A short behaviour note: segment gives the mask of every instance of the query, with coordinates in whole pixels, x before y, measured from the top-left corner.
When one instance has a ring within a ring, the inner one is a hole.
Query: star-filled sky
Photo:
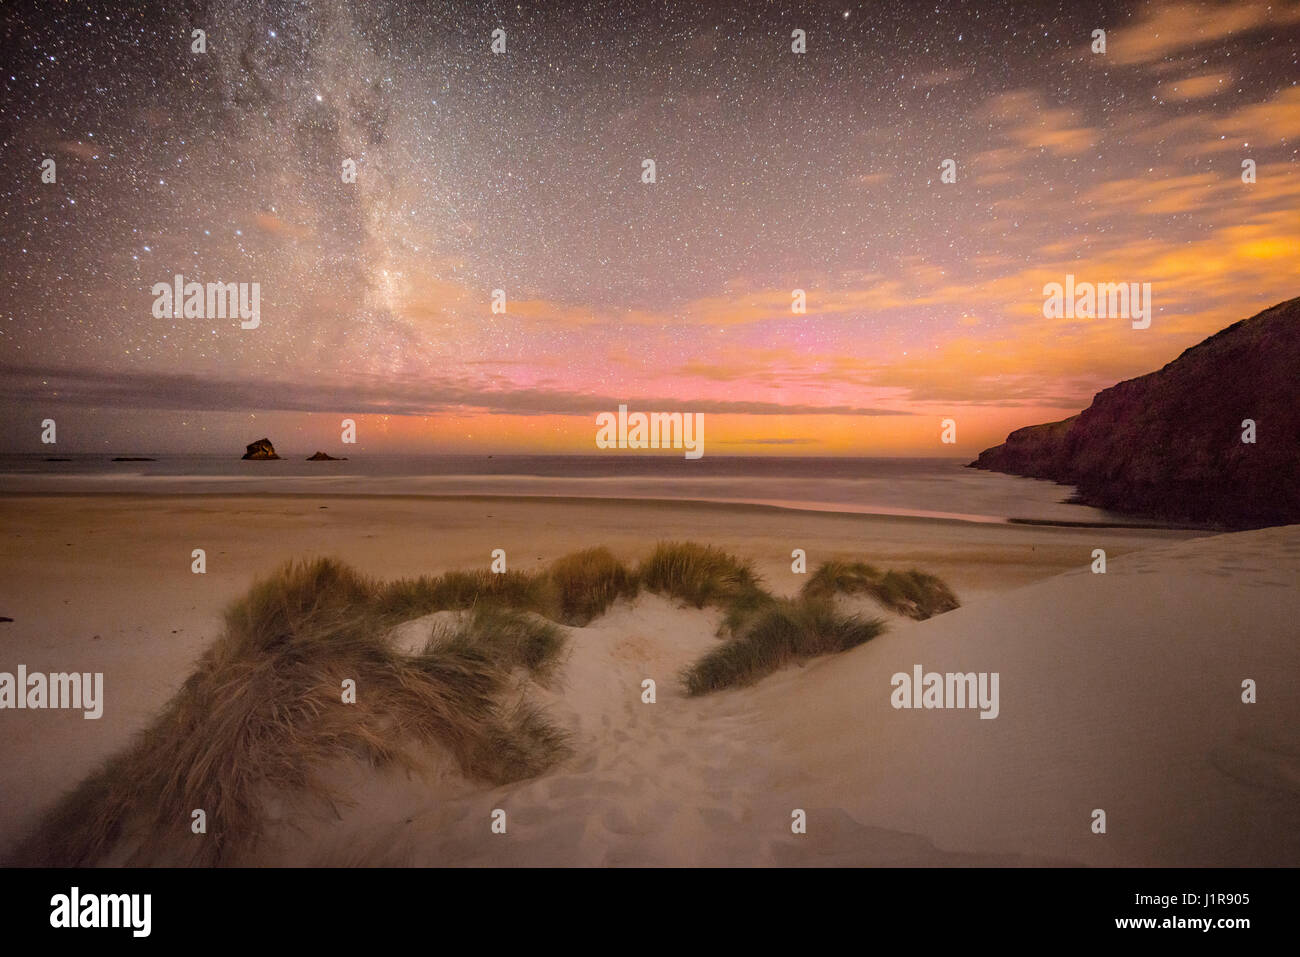
[[[57,420],[60,451],[235,451],[264,434],[289,450],[338,449],[341,418],[358,421],[360,451],[594,453],[595,415],[627,402],[634,410],[704,412],[708,454],[952,455],[979,451],[1019,426],[1070,416],[1115,381],[1153,370],[1221,327],[1300,293],[1300,2],[787,3],[657,2],[535,3],[219,0],[209,3],[4,3],[0,112],[0,448],[40,452],[41,419]],[[1087,282],[1151,282],[1155,316],[1144,331],[1121,319],[1044,319],[1043,286],[1070,273]],[[185,280],[260,283],[260,327],[242,330],[238,319],[154,318],[152,285]],[[942,418],[957,421],[957,446],[939,444]],[[807,314],[791,314],[792,290],[806,290]],[[505,290],[506,314],[491,312],[493,289]],[[793,30],[805,30],[807,53],[791,52]],[[941,182],[943,160],[956,161],[956,183]],[[1257,182],[1242,182],[1242,160],[1255,160]],[[655,160],[656,183],[642,183],[643,159]],[[493,30],[505,30],[505,53],[491,52]],[[205,30],[206,53],[192,51],[193,29]],[[56,182],[42,183],[43,160],[55,160]],[[1106,53],[1091,50],[1096,29],[1106,30]],[[356,161],[356,182],[342,181],[345,159]]]

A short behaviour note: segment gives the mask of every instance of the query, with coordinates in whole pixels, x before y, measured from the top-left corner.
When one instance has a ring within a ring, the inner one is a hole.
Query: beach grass
[[[793,599],[775,599],[753,612],[738,629],[735,636],[723,642],[685,670],[681,677],[689,695],[696,696],[726,688],[747,686],[793,662],[849,650],[877,636],[886,629],[883,620],[838,614],[829,599],[800,597]]]
[[[558,664],[566,642],[564,631],[553,622],[537,614],[492,606],[478,606],[470,620],[447,636],[434,635],[423,651],[423,655],[436,657],[452,649],[463,648],[485,652],[495,665],[507,669],[522,668],[535,678],[544,679],[550,676]]]
[[[561,624],[585,625],[644,588],[694,606],[722,609],[721,642],[680,675],[690,696],[753,683],[790,663],[854,648],[885,630],[882,620],[842,614],[834,606],[835,594],[867,592],[889,609],[921,619],[958,605],[945,583],[920,571],[882,572],[862,562],[825,562],[795,598],[777,598],[764,589],[751,564],[720,549],[691,542],[665,542],[632,569],[603,547],[564,555],[542,570],[525,572],[458,571],[387,582],[372,581],[337,559],[323,558],[287,563],[255,584],[225,612],[225,628],[172,700],[127,749],[110,759],[53,807],[8,863],[49,866],[89,866],[102,863],[234,864],[256,845],[264,832],[265,801],[272,795],[295,795],[328,808],[336,799],[321,773],[334,761],[354,759],[375,767],[421,768],[430,747],[450,755],[465,779],[494,787],[542,774],[571,752],[567,733],[527,700],[521,680],[546,685],[562,659],[568,638]],[[455,625],[434,629],[418,654],[404,654],[391,639],[396,624],[443,610],[466,612]],[[207,815],[203,840],[189,840],[194,809]],[[343,699],[347,682],[355,686],[355,701]]]
[[[604,613],[613,602],[621,597],[635,597],[640,587],[639,575],[616,558],[607,548],[599,547],[584,550],[564,556],[551,563],[547,572],[558,602],[559,619],[567,624],[582,626]]]
[[[413,579],[400,579],[377,586],[371,600],[378,612],[389,618],[407,619],[445,610],[467,610],[486,606],[519,610],[529,610],[544,614],[553,611],[556,603],[552,583],[545,575],[518,571],[495,573],[484,568],[471,571],[451,571],[439,576],[423,576]]]
[[[392,593],[333,559],[289,563],[258,583],[226,612],[226,629],[168,705],[135,742],[66,796],[18,850],[17,863],[84,867],[100,862],[122,842],[131,848],[129,863],[163,861],[164,845],[188,847],[183,864],[226,864],[257,842],[262,830],[262,805],[267,794],[298,791],[327,803],[334,798],[318,771],[329,761],[353,756],[375,766],[419,767],[419,746],[438,745],[450,753],[467,779],[495,785],[535,776],[566,753],[565,732],[530,705],[503,701],[513,667],[546,672],[564,642],[558,628],[494,609],[482,610],[451,641],[433,642],[418,655],[403,655],[390,645],[387,631],[393,615]],[[193,809],[204,809],[208,831],[202,840],[187,841]],[[489,589],[487,593],[513,601],[529,594],[528,588]],[[464,603],[465,591],[434,591],[447,602]],[[355,704],[343,701],[344,681],[355,681]]]
[[[748,598],[760,590],[759,580],[753,571],[751,562],[741,560],[720,549],[691,542],[668,542],[659,544],[639,567],[639,579],[648,590],[668,595],[698,608],[708,605],[725,605],[732,601]]]
[[[957,608],[960,603],[949,587],[937,577],[915,569],[900,572],[893,570],[882,572],[867,563],[834,560],[821,563],[803,587],[802,594],[809,598],[823,598],[838,594],[865,593],[889,610],[919,620]]]
[[[544,571],[532,572],[451,571],[441,575],[398,580],[381,585],[373,599],[385,616],[407,619],[444,610],[466,610],[486,607],[534,612],[562,623],[581,627],[600,615],[619,597],[634,597],[638,590],[638,576],[606,548],[598,547],[571,553],[555,560]]]
[[[952,590],[938,577],[913,569],[905,571],[882,571],[865,562],[834,560],[822,563],[809,578],[796,599],[777,599],[747,579],[742,587],[723,591],[724,618],[719,632],[728,638],[684,671],[681,679],[690,695],[695,696],[730,687],[746,686],[793,662],[848,650],[884,632],[884,620],[837,613],[832,599],[839,594],[867,594],[889,611],[920,620],[957,608],[960,604]],[[696,562],[703,569],[726,569],[725,563]]]

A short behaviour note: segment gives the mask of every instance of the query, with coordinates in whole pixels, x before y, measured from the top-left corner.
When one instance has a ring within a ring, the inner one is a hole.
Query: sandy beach
[[[580,548],[603,545],[630,562],[659,540],[697,540],[751,559],[773,594],[794,594],[804,578],[791,572],[791,550],[803,547],[811,565],[830,558],[863,559],[884,567],[917,567],[946,579],[963,607],[921,622],[887,614],[889,631],[859,648],[784,669],[751,687],[688,699],[675,675],[717,642],[718,610],[686,608],[659,594],[623,599],[585,627],[566,627],[567,653],[555,683],[533,695],[572,736],[574,754],[542,777],[497,788],[470,785],[434,754],[424,775],[341,762],[328,773],[350,799],[333,816],[286,806],[249,862],[413,864],[1282,864],[1300,859],[1300,793],[1293,730],[1300,722],[1294,623],[1299,615],[1300,527],[1212,536],[1184,531],[985,524],[697,503],[418,497],[105,495],[7,497],[0,501],[5,548],[0,551],[6,669],[103,671],[105,708],[99,721],[64,711],[14,711],[0,753],[0,848],[17,841],[55,800],[147,726],[221,631],[222,609],[285,559],[335,555],[368,576],[392,578],[487,567],[493,549],[504,548],[511,570],[527,571]],[[924,670],[1000,673],[1001,702],[996,721],[967,710],[898,710],[891,706],[891,674]],[[500,807],[510,815],[509,835],[491,834],[488,815]],[[1241,681],[1258,681],[1259,704],[1242,704]],[[1107,575],[1089,571],[1095,547],[1108,553]],[[191,573],[193,548],[207,550],[207,574]],[[641,681],[657,680],[657,703],[641,703]],[[807,834],[791,834],[792,810],[807,812]],[[1109,816],[1105,835],[1089,829],[1097,807]],[[869,598],[843,599],[879,615]]]

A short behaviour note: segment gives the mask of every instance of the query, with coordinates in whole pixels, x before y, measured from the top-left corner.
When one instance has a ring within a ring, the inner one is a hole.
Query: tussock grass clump
[[[378,614],[388,620],[398,621],[411,619],[445,609],[441,603],[445,597],[440,591],[441,576],[426,576],[410,579],[399,579],[377,586],[369,601]]]
[[[761,588],[757,587],[740,592],[724,604],[724,615],[718,630],[720,636],[741,634],[748,623],[752,622],[759,615],[768,612],[778,603],[778,599]]]
[[[228,609],[225,631],[156,720],[131,744],[64,798],[16,852],[16,863],[85,867],[126,853],[127,863],[224,864],[259,841],[267,795],[296,791],[326,803],[336,799],[316,772],[328,762],[353,755],[374,765],[418,766],[418,746],[436,744],[448,750],[467,778],[497,785],[535,775],[563,755],[565,734],[525,703],[507,707],[498,699],[510,689],[510,667],[542,669],[558,654],[559,631],[484,610],[461,640],[432,644],[419,656],[406,656],[392,648],[386,637],[394,595],[338,562],[322,559],[285,565]],[[201,840],[190,833],[191,810],[205,809],[208,831]],[[343,680],[356,682],[356,703],[342,703]],[[401,594],[402,604],[420,595],[419,587]]]
[[[382,586],[375,596],[376,607],[383,614],[397,619],[418,617],[438,611],[488,608],[533,612],[566,624],[585,625],[605,611],[618,597],[633,597],[640,590],[637,575],[605,548],[599,547],[568,554],[554,561],[545,571],[534,573],[514,571],[495,573],[485,569],[470,571],[452,571],[440,576],[398,580]]]
[[[650,590],[666,594],[700,608],[708,604],[723,605],[739,600],[757,600],[754,593],[762,590],[750,562],[741,560],[720,549],[691,542],[675,543],[660,543],[640,565],[639,577],[643,585]]]
[[[505,669],[524,668],[538,678],[548,677],[558,663],[566,640],[560,628],[554,623],[536,614],[486,606],[476,608],[472,619],[448,637],[433,636],[422,654],[435,656],[450,649],[475,649],[487,655],[494,664]]]
[[[848,650],[884,632],[886,625],[882,619],[840,615],[831,600],[837,594],[867,593],[889,610],[920,620],[957,607],[959,603],[944,581],[918,570],[883,572],[864,562],[830,561],[822,563],[806,582],[797,599],[778,599],[760,588],[751,576],[742,578],[732,590],[721,589],[725,613],[720,632],[731,636],[685,671],[683,677],[688,693],[695,696],[728,687],[749,685],[791,662]],[[679,578],[710,580],[703,568],[722,578],[725,563],[697,558],[692,550],[700,546],[668,546],[668,569],[686,566]],[[716,591],[708,594],[716,602]]]
[[[867,593],[889,610],[920,620],[957,608],[960,603],[949,587],[938,577],[913,569],[901,572],[891,570],[883,573],[872,566],[862,562],[828,561],[821,564],[803,587],[802,594],[809,598],[826,598],[838,593]]]
[[[606,548],[597,547],[570,554],[554,561],[547,571],[556,591],[561,621],[575,625],[585,625],[606,611],[609,606],[620,597],[634,597],[639,590],[638,574],[629,569]]]
[[[395,618],[412,618],[444,610],[463,610],[486,606],[535,611],[543,614],[554,611],[555,601],[551,583],[546,576],[515,571],[493,573],[485,568],[472,571],[452,571],[440,576],[398,580],[379,587],[374,596],[375,608],[384,615]]]
[[[802,594],[808,597],[828,597],[838,593],[853,593],[864,592],[882,577],[882,573],[873,566],[863,562],[851,562],[840,560],[829,560],[820,564],[802,587]]]
[[[901,572],[891,570],[885,573],[880,584],[880,595],[887,607],[897,610],[915,619],[922,620],[959,607],[960,603],[949,587],[939,577],[914,569]]]
[[[880,634],[886,628],[882,620],[838,615],[828,599],[775,599],[753,614],[739,635],[721,644],[687,669],[683,677],[688,693],[694,696],[725,688],[749,685],[792,662],[851,649]]]

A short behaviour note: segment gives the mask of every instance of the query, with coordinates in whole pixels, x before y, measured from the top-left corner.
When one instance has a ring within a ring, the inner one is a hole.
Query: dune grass
[[[877,636],[885,630],[884,621],[837,614],[828,598],[801,598],[774,599],[751,614],[734,637],[720,644],[688,668],[681,676],[689,695],[696,696],[729,687],[747,686],[793,662],[848,650]]]
[[[480,651],[487,654],[495,665],[506,669],[523,668],[535,678],[544,680],[553,673],[565,644],[565,636],[556,624],[536,614],[491,606],[479,606],[469,621],[446,636],[433,635],[421,654],[437,658],[449,651],[460,649]]]
[[[576,552],[555,560],[548,569],[548,575],[554,589],[560,620],[573,625],[585,625],[606,611],[611,604],[620,597],[635,597],[640,586],[637,573],[629,569],[606,548],[600,547]]]
[[[513,666],[542,671],[553,662],[564,639],[558,629],[492,609],[480,613],[450,641],[430,643],[420,655],[406,656],[393,649],[386,636],[393,613],[390,593],[335,560],[321,559],[289,564],[256,585],[226,613],[226,629],[163,712],[128,749],[111,760],[58,804],[16,854],[18,863],[85,866],[100,862],[121,843],[133,863],[225,864],[256,843],[261,834],[264,798],[276,792],[302,792],[325,803],[335,798],[317,772],[328,761],[353,756],[374,765],[418,766],[418,746],[436,744],[449,751],[466,778],[494,785],[537,775],[565,753],[565,733],[528,705],[503,703]],[[207,812],[207,835],[190,834],[191,810]],[[342,703],[343,680],[356,681],[356,703]]]
[[[826,561],[819,566],[803,587],[802,595],[809,598],[824,598],[839,593],[849,594],[862,593],[868,594],[889,610],[920,620],[957,608],[960,603],[949,587],[938,577],[913,569],[901,572],[891,570],[883,572],[864,562]]]
[[[777,598],[760,587],[743,591],[729,598],[722,606],[723,616],[718,630],[719,636],[733,636],[741,634],[747,625],[758,616],[771,610],[779,602]]]
[[[63,798],[12,856],[12,863],[87,867],[110,860],[132,864],[227,864],[239,861],[262,838],[267,797],[292,794],[328,806],[337,800],[320,772],[332,762],[353,757],[375,766],[419,767],[427,747],[443,748],[467,779],[496,786],[541,774],[568,753],[567,734],[519,696],[518,672],[545,685],[561,659],[566,639],[557,622],[586,625],[621,597],[634,597],[642,587],[697,607],[722,608],[721,643],[681,675],[693,696],[753,682],[791,662],[852,649],[882,632],[883,621],[838,614],[832,599],[836,593],[868,592],[888,607],[920,619],[958,605],[941,580],[917,571],[881,573],[865,563],[828,562],[819,567],[796,599],[776,598],[764,589],[751,564],[712,546],[663,542],[633,570],[603,547],[570,554],[535,572],[460,571],[389,582],[373,582],[333,558],[287,563],[226,610],[225,629],[163,711],[136,739]],[[402,654],[389,639],[394,624],[448,609],[472,612],[456,626],[433,634],[418,655]],[[191,811],[206,811],[207,834],[191,834]],[[355,681],[356,703],[341,700],[344,680]]]
[[[370,600],[377,612],[388,618],[409,619],[444,610],[466,610],[486,606],[554,614],[556,603],[553,584],[546,575],[514,571],[494,573],[485,568],[472,571],[452,571],[440,576],[424,576],[414,579],[401,579],[377,586]]]
[[[581,626],[601,615],[620,597],[634,597],[639,588],[637,573],[618,560],[607,548],[599,547],[568,554],[552,562],[548,568],[537,572],[452,571],[443,575],[397,580],[381,586],[372,600],[385,616],[408,619],[443,610],[463,610],[489,607],[519,611],[530,611],[562,623]]]
[[[751,600],[761,588],[750,562],[741,560],[719,549],[690,542],[659,543],[639,567],[639,580],[649,590],[668,595],[699,608],[712,604],[723,605],[739,600]]]
[[[819,566],[794,599],[778,599],[768,593],[751,577],[732,575],[733,587],[720,589],[724,616],[719,632],[729,638],[685,670],[681,677],[689,695],[696,696],[729,687],[746,686],[792,662],[848,650],[884,632],[886,625],[882,619],[842,615],[834,609],[833,597],[838,594],[868,593],[886,609],[919,620],[959,607],[958,599],[941,579],[917,570],[883,572],[864,562],[826,561]],[[724,576],[728,568],[716,559],[711,563],[699,560],[694,565]],[[691,567],[689,550],[674,563]],[[718,592],[705,590],[714,601]]]

